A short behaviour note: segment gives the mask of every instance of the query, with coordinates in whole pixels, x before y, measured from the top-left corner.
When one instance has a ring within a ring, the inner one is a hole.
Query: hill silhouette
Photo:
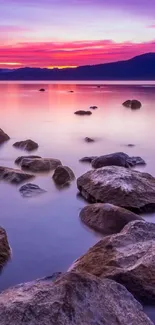
[[[0,80],[155,80],[155,53],[147,53],[142,55],[137,56],[129,60],[110,63],[93,65],[81,66],[76,68],[56,69],[52,69],[32,68],[28,67],[11,70],[5,69],[0,69]]]

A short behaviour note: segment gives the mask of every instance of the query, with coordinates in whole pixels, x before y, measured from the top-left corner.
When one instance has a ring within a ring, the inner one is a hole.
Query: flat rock
[[[65,166],[58,166],[55,170],[53,175],[53,179],[56,184],[56,185],[60,186],[64,186],[69,184],[73,179],[74,181],[75,176],[73,172],[69,167]]]
[[[74,113],[74,114],[79,115],[90,115],[93,113],[90,111],[79,110],[75,112]]]
[[[118,233],[123,229],[126,224],[132,221],[139,220],[143,220],[142,218],[128,210],[125,209],[108,203],[95,203],[97,204],[92,204],[83,208],[80,213],[80,217],[83,223],[95,230],[104,235],[109,235],[113,234]]]
[[[140,109],[142,105],[140,101],[133,99],[135,100],[128,100],[123,103],[123,106],[133,109]]]
[[[94,139],[87,137],[85,137],[85,142],[86,142],[90,143],[96,141]]]
[[[84,157],[79,160],[81,162],[91,163],[93,160],[97,158],[97,156],[91,156],[87,157]]]
[[[121,232],[115,235],[105,237],[104,239],[97,243],[94,247],[90,248],[86,254],[81,257],[72,265],[70,269],[79,272],[87,272],[101,278],[110,278],[124,285],[136,298],[145,303],[155,303],[155,224],[142,221],[134,221],[127,224]]]
[[[15,161],[16,164],[19,165],[21,164],[23,159],[27,158],[30,159],[34,159],[39,158],[39,159],[42,157],[35,155],[30,155],[28,156],[22,156],[18,157]]]
[[[99,168],[107,166],[113,166],[111,165],[126,167],[126,168],[133,167],[137,165],[144,165],[146,164],[144,160],[140,157],[131,157],[126,154],[122,152],[117,152],[111,154],[105,155],[98,157],[92,161],[92,167],[95,168]]]
[[[23,169],[29,170],[33,172],[47,172],[56,168],[60,165],[61,165],[61,161],[57,159],[51,158],[25,158],[23,159],[22,159],[20,164]]]
[[[91,107],[89,108],[94,110],[98,108],[97,106],[89,106]]]
[[[2,267],[3,267],[10,257],[11,253],[10,251],[10,247],[8,241],[6,232],[1,226],[0,229],[0,271]]]
[[[45,193],[46,191],[42,189],[37,185],[35,184],[29,183],[24,185],[19,189],[19,190],[22,196],[25,197],[32,197]]]
[[[10,138],[1,128],[0,130],[0,144],[1,144],[9,140]]]
[[[37,149],[39,147],[37,143],[30,139],[27,140],[23,141],[20,141],[13,144],[14,147],[28,151],[32,151]]]
[[[149,174],[121,167],[113,166],[108,167],[104,167],[99,169],[89,171],[77,179],[77,186],[80,192],[85,199],[92,203],[109,203],[132,210],[140,212],[143,211],[155,211],[155,178]]]
[[[17,184],[19,184],[25,181],[34,177],[34,175],[27,173],[18,169],[15,169],[7,167],[0,166],[0,180],[2,180],[6,181],[10,183]]]
[[[102,280],[94,276],[87,274],[80,274],[71,272],[59,277],[54,283],[51,279],[36,281],[31,283],[23,284],[5,291],[0,294],[0,315],[1,325],[18,325],[22,324],[39,325],[96,325],[102,324],[107,325],[125,325],[129,324],[136,325],[154,325],[144,313],[142,307],[128,291],[121,285],[109,279]]]

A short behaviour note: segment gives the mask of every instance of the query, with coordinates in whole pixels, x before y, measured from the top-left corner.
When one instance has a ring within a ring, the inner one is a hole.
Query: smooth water
[[[15,167],[14,161],[17,157],[26,153],[13,147],[12,144],[16,141],[30,138],[39,143],[39,149],[33,153],[43,157],[60,159],[64,165],[71,167],[77,177],[90,169],[90,164],[81,164],[78,160],[84,156],[106,154],[118,151],[123,151],[131,155],[139,155],[146,160],[147,166],[138,170],[144,170],[155,176],[155,82],[126,82],[122,83],[98,82],[102,86],[98,89],[97,82],[49,83],[45,82],[39,83],[10,83],[0,82],[0,126],[12,139],[0,147],[0,165]],[[48,192],[35,198],[23,199],[19,192],[19,186],[13,186],[3,182],[0,183],[0,202],[1,206],[0,225],[6,229],[12,250],[12,259],[3,270],[0,276],[0,290],[22,282],[33,280],[37,278],[49,275],[56,271],[65,271],[75,259],[85,252],[100,239],[99,235],[85,227],[79,220],[79,211],[86,203],[77,196],[76,180],[68,189],[59,191],[55,186],[51,177],[53,172],[45,174],[38,174],[33,181]],[[134,98],[139,100],[144,104],[140,110],[132,111],[122,106],[123,101]],[[92,105],[97,105],[98,109],[92,112],[92,116],[75,116],[74,111],[81,109],[88,109]],[[95,143],[85,143],[84,138],[88,136],[95,139]],[[155,222],[155,214],[145,216],[147,220]],[[47,90],[42,93],[37,90],[42,87]],[[131,143],[136,145],[130,148],[125,145]],[[71,89],[75,93],[69,93]],[[153,314],[153,309],[149,313]]]

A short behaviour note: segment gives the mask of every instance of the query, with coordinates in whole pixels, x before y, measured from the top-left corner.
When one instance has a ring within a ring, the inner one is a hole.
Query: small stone
[[[78,110],[80,111],[77,111],[73,114],[80,115],[82,116],[83,115],[90,115],[93,113],[90,111]]]
[[[29,183],[27,184],[22,186],[19,190],[20,192],[23,197],[30,197],[37,196],[37,195],[45,193],[46,191],[40,188],[38,185]]]
[[[53,177],[53,179],[58,186],[65,186],[69,184],[73,179],[74,181],[75,176],[73,172],[69,167],[65,166],[58,166],[54,172]]]
[[[140,101],[136,100],[128,100],[126,101],[122,104],[122,105],[129,108],[134,109],[140,109],[142,105]]]
[[[0,144],[1,144],[9,140],[10,138],[1,128],[0,130]]]
[[[85,139],[86,142],[90,143],[96,141],[94,139],[87,137]]]
[[[45,90],[46,89],[42,88],[38,90],[41,92],[45,92]]]
[[[89,108],[94,110],[98,108],[97,106],[89,106],[91,107]]]
[[[24,141],[20,141],[13,144],[14,147],[25,150],[30,151],[31,151],[35,150],[39,147],[37,143],[30,139]]]

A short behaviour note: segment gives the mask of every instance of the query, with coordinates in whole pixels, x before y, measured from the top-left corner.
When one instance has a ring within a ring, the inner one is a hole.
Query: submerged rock
[[[9,140],[10,138],[1,128],[0,130],[0,144],[1,144]]]
[[[83,208],[80,213],[80,217],[83,223],[84,223],[91,228],[103,234],[104,235],[109,235],[117,233],[121,231],[127,223],[137,220],[143,220],[142,218],[126,209],[106,203],[95,203],[97,204],[92,204]]]
[[[91,163],[95,158],[96,160],[97,156],[91,156],[89,157],[84,157],[79,160],[80,162],[84,162]]]
[[[138,165],[144,165],[146,164],[144,160],[140,157],[130,157],[126,154],[122,152],[118,152],[106,155],[105,155],[98,157],[92,161],[92,167],[95,168],[99,168],[107,166],[113,166],[111,165],[117,166],[128,167],[126,168],[132,167]]]
[[[94,110],[98,108],[97,106],[89,106],[91,107],[89,108]]]
[[[85,141],[89,143],[96,141],[95,140],[91,138],[87,137],[85,137]]]
[[[32,197],[45,193],[46,191],[42,189],[37,185],[35,184],[29,183],[27,184],[22,186],[19,190],[22,196],[25,197]]]
[[[10,183],[17,184],[19,184],[25,181],[34,177],[34,175],[27,173],[18,169],[16,169],[0,166],[0,180],[2,180],[6,181]]]
[[[29,170],[33,172],[44,172],[48,171],[53,170],[58,166],[61,165],[61,161],[57,159],[51,158],[23,158],[20,164],[23,169]]]
[[[31,159],[42,158],[39,156],[34,155],[30,155],[28,156],[22,156],[18,157],[15,161],[16,164],[19,165],[23,162],[21,161],[26,158]]]
[[[40,88],[39,91],[41,92],[45,92],[45,89],[44,88]]]
[[[14,147],[25,150],[30,151],[31,151],[35,150],[39,147],[37,143],[30,139],[24,141],[20,141],[13,144]]]
[[[123,106],[133,109],[137,109],[141,108],[142,105],[140,101],[136,100],[128,100],[124,102],[123,105]]]
[[[95,203],[100,202],[105,203],[109,203],[126,208],[130,210],[141,211],[155,211],[155,178],[149,174],[121,167],[113,166],[108,167],[104,167],[96,170],[91,170],[86,173],[77,179],[77,186],[80,192],[84,198],[90,202]]]
[[[122,284],[136,297],[140,300],[148,303],[155,302],[155,228],[155,224],[150,223],[143,221],[134,221],[127,224],[121,232],[115,235],[106,237],[95,245],[94,247],[90,248],[86,254],[81,257],[72,265],[70,269],[79,272],[87,272],[102,278],[110,278]]]
[[[6,232],[1,226],[0,229],[0,271],[2,267],[3,267],[10,257],[11,253],[10,251],[10,247],[8,241]]]
[[[73,172],[69,167],[65,166],[58,166],[55,170],[53,175],[53,179],[55,183],[59,186],[63,186],[68,185],[73,179],[74,181],[75,176]]]
[[[80,115],[90,115],[93,113],[90,111],[78,110],[80,111],[77,111],[73,114]]]
[[[21,324],[42,325],[96,325],[102,324],[107,325],[125,325],[129,324],[136,325],[154,325],[144,313],[142,307],[128,291],[121,285],[109,279],[101,280],[94,276],[87,274],[80,274],[71,272],[59,277],[54,283],[48,279],[38,281],[30,283],[23,284],[7,290],[0,294],[0,307],[1,325],[17,325]]]

